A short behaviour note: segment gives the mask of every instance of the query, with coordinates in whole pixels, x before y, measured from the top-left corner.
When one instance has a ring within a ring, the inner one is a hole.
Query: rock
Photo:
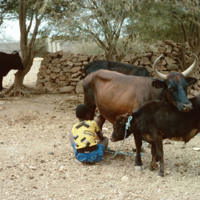
[[[66,167],[62,165],[59,167],[59,171],[63,172],[65,168]]]
[[[78,62],[83,61],[88,61],[89,57],[90,56],[84,55],[82,55],[78,57]]]
[[[169,64],[168,66],[167,64],[167,69],[171,71],[177,71],[179,68],[180,67],[176,64]]]
[[[61,68],[59,67],[54,67],[52,70],[52,71],[57,73],[61,71]]]
[[[74,91],[75,87],[73,86],[66,86],[61,88],[58,90],[61,92],[71,93],[70,92]]]
[[[165,53],[167,54],[171,54],[172,50],[172,47],[169,45],[165,45],[166,50]]]
[[[74,65],[75,67],[80,66],[82,66],[82,62],[78,62],[74,63]]]
[[[140,172],[144,171],[143,170],[143,167],[141,166],[135,166],[135,171]]]
[[[127,182],[129,179],[126,175],[122,177],[121,180],[123,182]]]
[[[174,47],[178,46],[177,45],[174,41],[170,40],[165,40],[165,43]]]
[[[73,67],[71,70],[70,69],[71,73],[75,73],[81,70],[81,67],[79,65],[78,67]]]
[[[143,57],[140,62],[141,65],[149,65],[150,63],[150,59],[149,61],[148,57]]]
[[[63,68],[63,72],[69,73],[71,69],[71,67],[69,66],[67,66]]]
[[[32,166],[29,166],[30,169],[35,170],[36,170],[36,167]]]
[[[76,94],[83,94],[83,89],[82,84],[83,80],[79,81],[76,85],[76,90],[75,88]]]
[[[76,78],[82,74],[82,71],[78,71],[78,72],[72,74],[71,78],[72,76],[72,78]]]
[[[169,57],[165,57],[165,59],[168,65],[175,64],[177,62],[175,60]]]
[[[32,175],[28,175],[28,179],[34,179],[34,176]]]
[[[125,61],[123,62],[127,62],[131,60],[131,56],[130,55],[126,55],[123,60]]]
[[[165,48],[163,47],[158,47],[158,51],[161,55],[162,54],[165,52]]]
[[[71,67],[73,66],[73,62],[69,61],[67,61],[66,64]]]
[[[170,175],[171,174],[171,170],[169,169],[165,169],[165,175]]]

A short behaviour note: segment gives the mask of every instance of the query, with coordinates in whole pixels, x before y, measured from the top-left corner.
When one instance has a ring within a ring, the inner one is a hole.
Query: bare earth
[[[104,160],[97,164],[93,165],[86,165],[78,163],[75,159],[72,148],[70,144],[68,136],[74,123],[77,122],[74,112],[76,105],[83,102],[83,95],[55,94],[44,94],[42,95],[34,95],[30,98],[18,98],[0,99],[0,115],[1,119],[0,128],[0,200],[90,200],[106,200],[110,199],[115,200],[200,200],[200,151],[192,149],[200,147],[200,139],[199,135],[194,138],[188,143],[183,150],[183,142],[166,141],[164,145],[165,175],[164,179],[158,176],[158,170],[151,172],[149,168],[151,157],[150,149],[145,145],[143,156],[144,169],[142,172],[134,169],[134,155],[118,155],[110,160],[112,154],[106,153]],[[34,86],[36,81],[36,77],[39,66],[39,62],[35,61],[34,66],[25,79],[25,85]],[[126,140],[122,150],[124,152],[130,152],[134,146],[134,142],[131,138]],[[4,80],[4,87],[8,88],[14,80],[13,71]],[[112,127],[110,123],[106,123],[104,127],[104,132],[106,136],[110,137],[112,132]],[[114,143],[110,142],[109,147],[114,150],[118,150],[121,146],[122,142]]]

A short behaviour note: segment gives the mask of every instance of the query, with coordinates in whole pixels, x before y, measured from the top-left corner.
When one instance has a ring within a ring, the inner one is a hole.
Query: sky
[[[13,41],[19,41],[20,39],[20,35],[19,22],[17,21],[8,21],[10,22],[5,22],[6,28],[1,28],[0,31],[0,37],[1,41],[2,39],[4,40],[11,41],[15,40]]]

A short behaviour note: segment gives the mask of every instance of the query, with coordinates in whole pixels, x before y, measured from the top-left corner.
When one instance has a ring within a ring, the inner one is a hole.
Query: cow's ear
[[[153,79],[152,84],[153,87],[158,88],[166,88],[167,86],[165,80],[159,79]]]
[[[19,52],[15,50],[15,51],[12,52],[12,54],[18,54]]]
[[[197,79],[193,77],[186,77],[185,79],[189,85],[195,84],[197,81]]]

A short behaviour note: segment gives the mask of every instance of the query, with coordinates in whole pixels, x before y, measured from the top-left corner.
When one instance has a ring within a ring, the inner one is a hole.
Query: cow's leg
[[[150,169],[152,171],[158,168],[158,166],[156,162],[157,161],[156,148],[154,142],[151,146],[152,162],[151,160]]]
[[[85,94],[84,92],[84,104],[88,106],[90,109],[90,118],[88,119],[93,120],[94,118],[96,109],[96,105],[94,99],[90,94],[91,93],[86,94],[88,93]]]
[[[134,133],[134,136],[136,148],[136,153],[135,162],[135,166],[140,166],[141,168],[143,164],[141,159],[141,155],[142,141],[141,137],[138,135],[140,134]]]
[[[2,83],[3,81],[3,76],[0,76],[0,91],[4,90],[3,89]]]
[[[92,105],[90,104],[88,105],[90,109],[90,120],[93,120],[95,115],[96,107],[96,105]],[[86,105],[87,105],[87,104],[86,103]]]
[[[163,178],[164,174],[164,164],[163,153],[164,155],[163,150],[163,146],[162,139],[158,138],[155,144],[156,149],[156,153],[157,157],[160,162],[160,169],[159,176],[162,176]]]
[[[105,118],[103,116],[99,114],[97,117],[97,123],[100,129],[101,131],[102,129],[102,127],[105,122]]]

